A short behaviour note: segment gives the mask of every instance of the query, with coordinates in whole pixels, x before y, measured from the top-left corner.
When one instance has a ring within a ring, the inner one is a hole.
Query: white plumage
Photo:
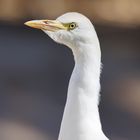
[[[73,12],[67,13],[59,17],[55,20],[42,20],[32,21],[26,22],[26,25],[37,28],[41,29],[51,37],[55,41],[63,44],[67,46],[72,50],[74,57],[75,62],[75,66],[71,77],[68,89],[67,99],[63,117],[61,125],[60,132],[58,140],[109,140],[103,133],[98,110],[100,86],[100,79],[101,59],[101,55],[99,42],[94,28],[90,20],[81,14]]]

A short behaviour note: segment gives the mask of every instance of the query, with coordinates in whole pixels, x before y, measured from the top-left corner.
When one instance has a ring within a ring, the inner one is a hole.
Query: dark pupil
[[[70,27],[73,28],[76,26],[73,24],[72,23]]]

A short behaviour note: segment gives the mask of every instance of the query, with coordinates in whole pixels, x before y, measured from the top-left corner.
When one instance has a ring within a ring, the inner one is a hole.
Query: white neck
[[[100,47],[98,41],[96,41],[96,42],[85,45],[84,43],[78,44],[81,47],[73,47],[74,49],[72,50],[74,55],[75,62],[75,66],[71,77],[69,86],[68,91],[67,100],[65,108],[63,117],[60,131],[59,138],[58,140],[107,140],[102,131],[99,115],[98,106],[99,99],[100,83],[100,74],[101,60]]]

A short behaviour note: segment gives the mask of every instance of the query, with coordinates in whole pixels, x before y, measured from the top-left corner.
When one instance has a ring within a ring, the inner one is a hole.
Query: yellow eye
[[[72,30],[76,28],[77,26],[77,24],[73,22],[69,24],[69,30]]]

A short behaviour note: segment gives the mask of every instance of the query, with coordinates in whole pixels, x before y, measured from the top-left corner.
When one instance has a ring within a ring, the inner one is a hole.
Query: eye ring
[[[76,28],[77,26],[77,24],[73,22],[69,24],[69,29],[72,30]]]

